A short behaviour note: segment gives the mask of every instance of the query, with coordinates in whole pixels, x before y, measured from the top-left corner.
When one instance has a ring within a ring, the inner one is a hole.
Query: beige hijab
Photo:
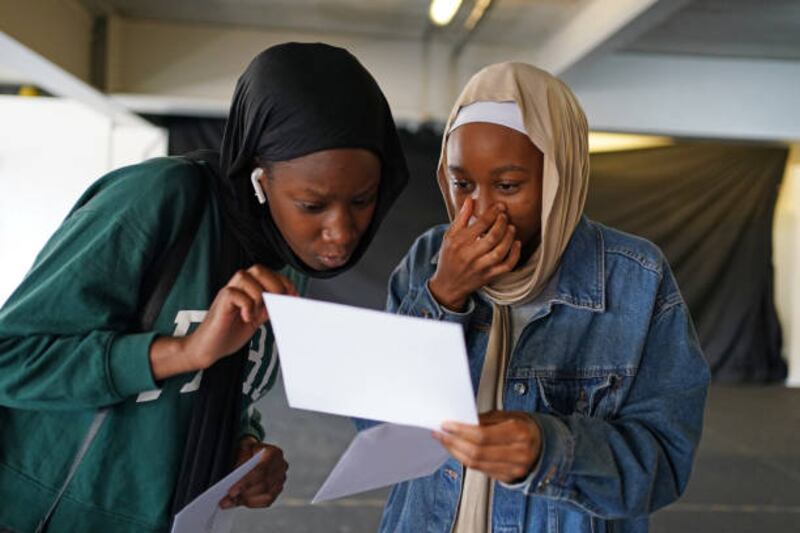
[[[520,267],[482,288],[482,292],[493,304],[493,319],[477,396],[478,412],[501,409],[507,363],[510,356],[511,330],[509,306],[526,303],[538,296],[557,269],[561,257],[582,215],[588,186],[589,169],[587,120],[576,98],[563,82],[544,71],[527,64],[507,62],[486,67],[472,77],[454,105],[446,126],[437,173],[437,179],[451,219],[458,213],[451,199],[446,171],[447,166],[446,151],[448,133],[461,108],[480,101],[506,102],[513,101],[519,106],[530,141],[544,154],[543,168],[541,231],[541,243],[537,251]],[[475,470],[466,469],[455,527],[455,533],[479,533],[491,531],[491,502],[493,484],[488,477]]]

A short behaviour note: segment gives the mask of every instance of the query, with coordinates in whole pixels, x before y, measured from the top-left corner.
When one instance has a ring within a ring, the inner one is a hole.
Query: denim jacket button
[[[458,473],[454,470],[450,468],[446,468],[444,472],[447,477],[455,481],[458,477]]]
[[[423,308],[422,313],[421,313],[424,318],[430,318],[432,315],[430,311],[426,308]]]
[[[520,382],[517,382],[514,386],[514,391],[519,395],[524,395],[527,391],[527,387],[524,383]]]

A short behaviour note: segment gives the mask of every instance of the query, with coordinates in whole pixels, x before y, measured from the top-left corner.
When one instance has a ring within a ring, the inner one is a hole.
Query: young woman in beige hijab
[[[527,64],[503,63],[484,68],[470,80],[454,106],[445,131],[437,177],[452,223],[429,230],[417,240],[390,280],[388,309],[396,313],[457,322],[464,326],[471,372],[481,418],[478,426],[447,423],[434,436],[453,456],[436,474],[396,485],[387,501],[381,532],[544,532],[647,531],[649,513],[676,500],[686,486],[699,437],[709,375],[688,313],[663,254],[651,243],[592,222],[582,215],[589,174],[587,121],[574,95],[561,81]]]

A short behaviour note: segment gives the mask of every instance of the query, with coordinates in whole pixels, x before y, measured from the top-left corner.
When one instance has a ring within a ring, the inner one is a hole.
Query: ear
[[[256,167],[251,174],[250,179],[257,199],[260,205],[266,203],[267,199],[262,187],[260,180],[264,173],[263,169],[260,167]]]

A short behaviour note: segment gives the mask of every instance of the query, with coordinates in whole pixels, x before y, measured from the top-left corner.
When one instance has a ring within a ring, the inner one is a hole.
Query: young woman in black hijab
[[[262,292],[301,294],[309,277],[332,277],[357,263],[409,177],[389,107],[373,78],[349,52],[325,45],[292,43],[269,48],[254,59],[238,81],[220,152],[197,152],[184,157],[160,158],[112,172],[90,187],[37,258],[30,272],[0,313],[0,531],[164,531],[177,511],[238,464],[264,449],[266,458],[220,502],[221,507],[270,505],[281,491],[287,467],[279,448],[262,443],[264,434],[252,404],[272,386],[277,368]]]

